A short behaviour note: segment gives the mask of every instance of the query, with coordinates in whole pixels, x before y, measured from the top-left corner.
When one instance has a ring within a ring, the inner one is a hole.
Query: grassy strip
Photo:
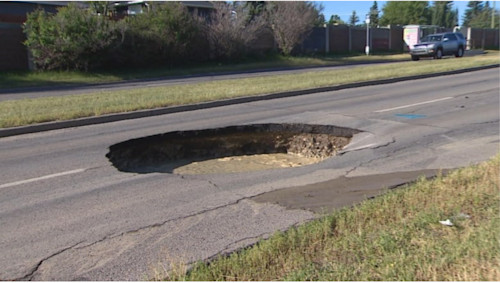
[[[182,264],[168,271],[156,272],[157,279],[165,280],[212,281],[254,281],[305,281],[309,280],[330,281],[498,281],[500,277],[500,256],[499,175],[500,155],[490,161],[474,166],[454,171],[445,177],[440,176],[432,180],[421,179],[414,184],[391,191],[373,200],[368,200],[351,208],[342,209],[323,218],[283,232],[278,232],[268,239],[261,241],[252,247],[227,256],[221,256],[208,264],[202,262],[196,263],[188,273]],[[451,219],[455,226],[450,227],[442,225],[439,220]]]
[[[0,102],[0,127],[4,128],[58,120],[65,120],[146,109],[211,101],[246,96],[322,87],[357,82],[447,71],[499,63],[498,51],[485,55],[455,59],[433,60],[425,60],[418,62],[409,62],[397,63],[397,68],[392,64],[358,67],[349,69],[309,72],[297,74],[270,76],[182,85],[132,89],[128,90],[111,91],[89,94],[8,101]]]
[[[0,72],[0,89],[43,86],[106,83],[137,79],[174,76],[228,72],[236,72],[259,69],[269,69],[289,67],[308,67],[334,65],[363,61],[388,61],[386,62],[409,60],[408,54],[394,54],[396,55],[350,56],[308,57],[291,57],[275,56],[256,61],[233,64],[211,64],[181,68],[176,68],[122,69],[106,72],[98,72],[90,73],[71,71],[54,71],[34,72],[28,71],[6,72]]]

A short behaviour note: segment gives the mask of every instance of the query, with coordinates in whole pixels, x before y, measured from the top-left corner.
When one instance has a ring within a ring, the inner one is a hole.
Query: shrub
[[[29,14],[26,22],[24,26],[24,30],[27,36],[25,44],[32,53],[33,60],[37,68],[46,70],[61,69],[67,69],[86,70],[99,67],[103,62],[110,47],[117,37],[113,27],[113,23],[105,17],[94,14],[87,10],[78,8],[76,4],[71,3],[66,7],[60,8],[57,14],[49,14],[41,10],[37,10]]]
[[[187,60],[200,59],[199,53],[195,52],[198,47],[194,44],[199,36],[199,28],[196,22],[183,5],[178,2],[166,2],[162,3],[152,3],[149,10],[137,15],[125,18],[124,20],[126,28],[124,41],[120,51],[123,63],[127,62],[132,65],[137,66],[166,65],[175,65]]]

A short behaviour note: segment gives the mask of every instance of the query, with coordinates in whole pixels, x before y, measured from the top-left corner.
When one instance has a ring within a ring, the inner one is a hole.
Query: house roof
[[[188,7],[196,7],[201,8],[214,9],[214,5],[210,2],[212,1],[180,1],[182,4]]]

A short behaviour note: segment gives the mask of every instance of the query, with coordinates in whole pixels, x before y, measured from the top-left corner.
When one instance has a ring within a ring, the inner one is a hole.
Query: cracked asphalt
[[[0,280],[98,280],[148,280],[155,269],[159,270],[173,262],[191,262],[207,259],[245,247],[280,230],[317,218],[324,209],[347,206],[380,193],[386,187],[411,180],[420,175],[432,176],[438,170],[456,168],[486,160],[499,152],[499,68],[481,71],[380,85],[244,103],[130,120],[1,138],[0,145]],[[131,139],[173,131],[203,129],[255,123],[300,123],[333,125],[361,130],[339,156],[309,166],[244,173],[197,175],[181,175],[161,173],[140,174],[119,172],[105,157],[111,145]]]

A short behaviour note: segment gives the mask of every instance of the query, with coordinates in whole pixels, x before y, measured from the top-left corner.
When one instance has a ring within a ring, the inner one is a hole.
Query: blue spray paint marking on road
[[[395,114],[395,116],[409,119],[414,119],[425,118],[426,116],[427,115],[415,114]]]

